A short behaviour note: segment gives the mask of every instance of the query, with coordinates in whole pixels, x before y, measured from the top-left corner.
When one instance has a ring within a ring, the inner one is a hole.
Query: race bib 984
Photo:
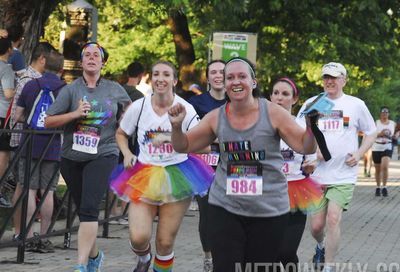
[[[262,177],[255,177],[249,178],[245,177],[235,178],[228,177],[227,180],[227,195],[247,195],[249,196],[262,195]]]

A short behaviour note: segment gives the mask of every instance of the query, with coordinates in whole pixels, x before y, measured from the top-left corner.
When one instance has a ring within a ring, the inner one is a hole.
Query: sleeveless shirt
[[[220,148],[220,161],[217,168],[214,180],[209,193],[209,203],[223,208],[232,213],[244,216],[255,217],[271,217],[281,215],[289,211],[289,203],[286,178],[282,172],[283,160],[280,150],[280,137],[277,131],[273,127],[269,118],[267,108],[267,101],[263,98],[259,98],[259,117],[256,123],[250,128],[243,130],[239,130],[232,128],[227,118],[226,111],[226,104],[219,109],[217,132]],[[228,170],[233,169],[231,165],[239,165],[239,167],[244,165],[257,166],[258,175],[262,176],[262,195],[237,195],[227,194],[227,186]]]

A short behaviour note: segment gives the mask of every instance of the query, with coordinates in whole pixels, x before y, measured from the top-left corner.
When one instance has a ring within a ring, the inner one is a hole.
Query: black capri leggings
[[[214,272],[256,271],[262,272],[267,271],[276,271],[276,267],[275,263],[284,234],[288,219],[288,213],[279,216],[271,217],[248,217],[234,214],[220,207],[209,204],[209,219],[212,224],[210,227],[210,233],[211,249],[213,260]],[[258,270],[253,270],[256,266]]]
[[[60,166],[60,171],[70,191],[78,210],[78,214],[80,222],[93,222],[98,221],[99,211],[99,205],[104,196],[109,184],[109,177],[112,171],[117,164],[118,157],[114,155],[109,155],[111,156],[100,157],[94,160],[81,162],[71,160],[64,158],[62,158]]]
[[[197,203],[198,201],[199,213],[199,230],[200,238],[202,246],[204,252],[210,252],[211,250],[209,234],[209,228],[208,209],[208,194],[202,197],[198,196],[196,196]]]
[[[284,238],[279,251],[279,255],[277,261],[283,264],[284,269],[283,271],[290,272],[294,272],[298,271],[298,264],[299,260],[297,255],[297,251],[305,228],[307,216],[300,211],[294,213],[290,213],[289,218],[288,224],[286,229]],[[279,266],[278,267],[278,271],[282,271]]]

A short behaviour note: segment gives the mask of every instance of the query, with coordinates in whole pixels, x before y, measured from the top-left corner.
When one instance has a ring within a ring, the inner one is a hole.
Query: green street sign
[[[247,58],[247,51],[248,45],[247,41],[243,42],[235,41],[223,41],[222,48],[222,59],[226,61],[234,57],[242,57]]]
[[[209,60],[216,59],[221,59],[227,61],[234,57],[241,57],[249,59],[251,62],[256,63],[257,39],[257,34],[253,33],[235,32],[214,32],[212,36],[212,48],[209,53]]]

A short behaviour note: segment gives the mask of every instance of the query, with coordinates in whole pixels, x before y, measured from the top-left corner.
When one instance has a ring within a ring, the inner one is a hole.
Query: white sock
[[[156,256],[158,260],[162,261],[166,261],[171,259],[174,258],[174,252],[171,253],[171,254],[164,256],[159,255],[157,254]]]
[[[147,262],[149,261],[151,257],[150,253],[147,254],[142,256],[138,256],[140,262],[143,263]]]
[[[324,247],[324,239],[322,242],[318,242],[317,245],[319,249],[323,249]]]

